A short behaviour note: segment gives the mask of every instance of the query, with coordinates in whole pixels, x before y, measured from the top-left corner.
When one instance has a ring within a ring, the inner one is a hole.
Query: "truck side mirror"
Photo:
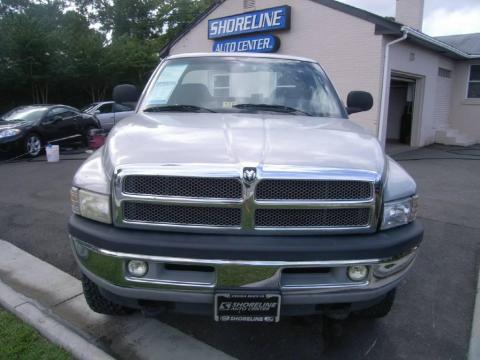
[[[373,106],[373,98],[371,94],[367,92],[363,91],[352,91],[348,94],[347,101],[347,105],[346,109],[348,114],[351,114],[370,110]]]
[[[139,91],[135,85],[127,84],[121,84],[123,85],[118,85],[114,87],[112,97],[115,103],[123,104],[127,104],[136,103],[139,98]]]

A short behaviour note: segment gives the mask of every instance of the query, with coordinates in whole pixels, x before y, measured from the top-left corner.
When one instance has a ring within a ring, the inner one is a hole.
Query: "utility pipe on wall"
[[[386,113],[388,99],[386,99],[387,90],[387,86],[389,86],[390,75],[389,72],[390,68],[389,59],[390,51],[390,47],[407,39],[408,35],[408,32],[402,28],[403,36],[390,42],[386,44],[385,51],[384,64],[383,75],[382,90],[381,99],[380,114],[378,130],[378,137],[381,144],[384,145],[386,140],[386,136],[387,120],[385,113]]]

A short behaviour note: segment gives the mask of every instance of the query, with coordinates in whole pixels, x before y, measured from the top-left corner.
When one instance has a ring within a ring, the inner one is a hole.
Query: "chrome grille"
[[[373,188],[372,183],[364,181],[348,180],[275,180],[266,179],[261,181],[257,186],[255,195],[257,200],[367,200],[373,198]]]
[[[318,228],[327,227],[360,227],[369,225],[370,213],[370,208],[340,208],[336,209],[323,208],[319,209],[257,209],[255,213],[255,223],[256,227],[280,228],[285,227],[313,227]]]
[[[214,198],[223,199],[240,199],[242,196],[242,187],[241,183],[238,179],[230,178],[210,178],[190,177],[168,176],[138,175],[125,176],[123,183],[123,192],[127,194],[150,195],[170,197]]]
[[[235,227],[240,226],[241,220],[241,208],[199,207],[184,206],[172,205],[165,205],[152,203],[130,202],[123,203],[123,216],[126,221],[149,223],[184,225],[209,226],[222,226]]]

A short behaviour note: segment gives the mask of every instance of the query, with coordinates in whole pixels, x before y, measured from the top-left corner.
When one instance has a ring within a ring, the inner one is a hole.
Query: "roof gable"
[[[307,0],[350,15],[375,24],[375,34],[389,34],[396,35],[401,34],[401,29],[402,25],[400,24],[364,10],[333,0]],[[204,12],[197,17],[186,29],[164,46],[160,52],[161,57],[168,55],[169,50],[174,44],[215,10],[228,0],[218,0]]]

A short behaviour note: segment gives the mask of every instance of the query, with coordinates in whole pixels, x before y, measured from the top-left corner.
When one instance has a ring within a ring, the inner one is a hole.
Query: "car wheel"
[[[25,140],[25,144],[24,149],[26,154],[31,157],[37,157],[40,153],[42,149],[42,142],[40,138],[37,134],[28,134]]]
[[[101,293],[97,285],[94,283],[84,275],[82,275],[82,285],[84,294],[86,301],[89,306],[91,310],[98,313],[108,315],[126,315],[132,313],[133,309],[128,308],[115,303],[105,298]]]
[[[372,319],[385,317],[391,310],[394,302],[396,290],[394,289],[389,292],[380,302],[371,307],[358,311],[354,312],[355,316],[363,318],[368,318]]]

